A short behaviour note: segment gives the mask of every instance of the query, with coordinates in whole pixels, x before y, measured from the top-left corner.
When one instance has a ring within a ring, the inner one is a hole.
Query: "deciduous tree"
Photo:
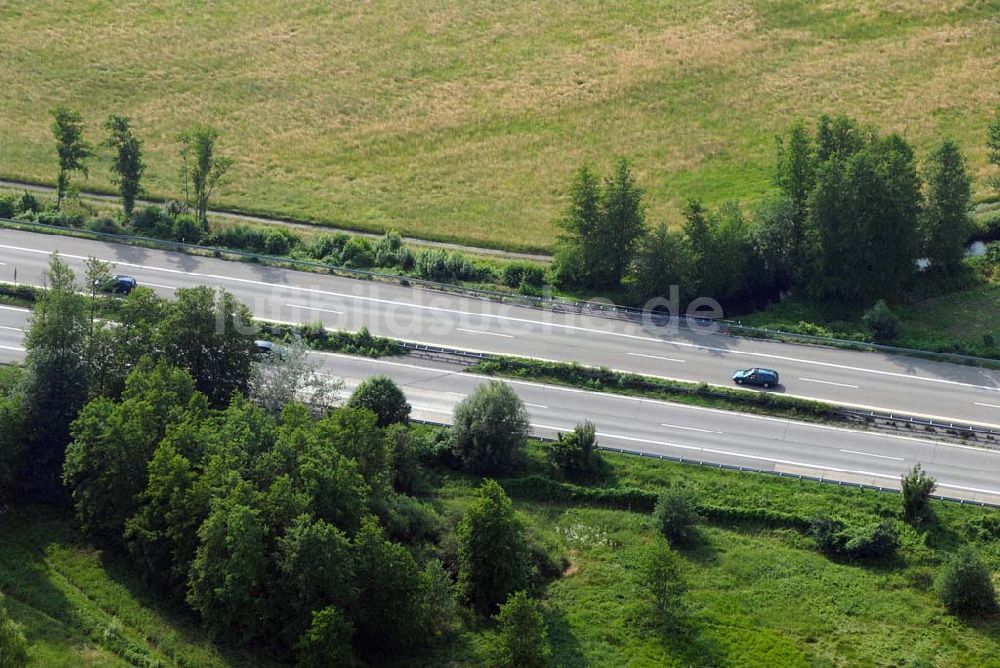
[[[452,430],[453,448],[455,454],[466,468],[484,474],[507,471],[515,466],[525,440],[530,434],[530,420],[524,404],[508,385],[500,381],[491,381],[477,387],[473,392],[456,406]]]
[[[90,144],[83,138],[83,124],[82,117],[79,113],[64,106],[58,106],[50,112],[53,117],[52,131],[56,142],[59,168],[57,179],[57,207],[60,207],[68,189],[70,171],[82,171],[86,177],[88,173],[86,162],[93,154],[93,150]]]
[[[129,118],[121,115],[111,115],[105,120],[104,127],[109,134],[104,144],[116,152],[111,167],[113,182],[118,185],[123,208],[126,219],[130,218],[133,212],[136,199],[141,191],[140,183],[145,167],[142,157],[142,143],[133,133]]]
[[[216,145],[219,135],[218,131],[211,127],[199,126],[185,133],[180,136],[181,147],[182,173],[188,205],[194,208],[199,221],[207,225],[207,211],[209,201],[214,191],[220,184],[233,163],[232,159],[216,155]]]
[[[928,156],[924,172],[927,188],[926,204],[920,218],[920,236],[924,255],[930,260],[932,268],[947,272],[954,272],[962,263],[965,247],[972,230],[972,223],[970,215],[971,197],[971,181],[966,171],[964,157],[955,141],[945,139]]]
[[[519,591],[509,597],[495,617],[499,627],[497,637],[492,648],[491,665],[501,668],[540,668],[547,665],[551,652],[547,634],[547,630],[539,602],[529,597],[525,591]]]

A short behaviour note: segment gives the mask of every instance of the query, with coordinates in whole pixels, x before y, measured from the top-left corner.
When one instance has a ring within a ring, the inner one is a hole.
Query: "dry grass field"
[[[712,203],[731,198],[752,199],[767,191],[775,136],[794,118],[842,111],[904,134],[924,153],[939,134],[950,134],[962,143],[981,185],[987,171],[983,142],[988,115],[1000,101],[1000,3],[996,0],[634,0],[627,2],[528,0],[522,2],[418,0],[333,3],[314,0],[193,3],[176,0],[61,0],[0,0],[0,176],[54,182],[55,166],[47,110],[61,102],[82,111],[94,142],[101,138],[100,123],[110,112],[128,114],[147,145],[148,189],[154,196],[180,196],[176,134],[196,123],[209,122],[222,130],[222,147],[236,159],[230,185],[218,194],[222,206],[371,230],[393,228],[410,235],[511,248],[550,248],[570,172],[585,160],[604,170],[618,154],[630,157],[649,196],[649,219],[674,221],[681,201],[694,195]],[[106,164],[94,164],[86,188],[110,188]]]

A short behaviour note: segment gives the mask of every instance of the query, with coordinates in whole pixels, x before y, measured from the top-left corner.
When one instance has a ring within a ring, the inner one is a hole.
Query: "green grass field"
[[[645,625],[639,571],[645,553],[658,537],[649,514],[526,500],[515,495],[515,505],[535,532],[567,556],[570,567],[541,593],[556,666],[935,666],[1000,666],[1000,617],[963,621],[947,614],[933,595],[932,581],[943,557],[969,539],[969,523],[998,511],[935,501],[936,527],[922,532],[902,526],[902,552],[891,564],[854,564],[822,556],[809,538],[794,530],[714,522],[701,523],[695,544],[682,550],[683,576],[688,585],[682,632],[665,636]],[[192,618],[155,599],[129,575],[126,565],[88,548],[61,515],[30,509],[0,517],[0,587],[12,616],[25,627],[36,666],[145,665],[158,659],[165,666],[269,665],[266,657],[223,651],[207,642]],[[679,482],[695,490],[700,503],[726,507],[762,508],[805,517],[824,512],[849,521],[899,517],[898,495],[609,454],[610,485],[656,491]],[[492,625],[479,620],[442,647],[391,665],[482,666]],[[433,500],[446,517],[456,518],[473,497],[480,479],[443,471]],[[1000,538],[974,543],[994,572],[1000,569]],[[542,473],[541,450],[531,445],[527,472]]]
[[[649,220],[677,220],[679,203],[688,197],[753,199],[768,189],[775,136],[792,118],[842,112],[905,134],[924,154],[937,136],[948,133],[963,144],[980,185],[987,173],[984,139],[988,116],[1000,99],[995,83],[1000,78],[998,0],[839,0],[833,4],[794,0],[640,0],[628,3],[530,1],[521,3],[381,2],[335,5],[312,0],[283,5],[259,0],[198,6],[176,0],[135,3],[16,0],[4,4],[0,40],[0,176],[50,182],[56,177],[47,110],[60,102],[81,110],[95,142],[100,124],[109,113],[127,113],[146,142],[149,192],[157,196],[180,197],[176,134],[204,120],[221,128],[223,149],[236,158],[231,184],[218,194],[223,206],[372,230],[395,228],[404,234],[510,248],[549,248],[571,171],[586,160],[605,170],[615,155],[630,157],[649,196]],[[106,163],[93,165],[87,187],[110,188]]]

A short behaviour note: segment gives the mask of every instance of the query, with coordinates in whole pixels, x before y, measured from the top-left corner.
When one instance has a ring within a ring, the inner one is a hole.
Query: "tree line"
[[[598,291],[627,291],[636,302],[669,295],[669,286],[678,285],[682,302],[701,295],[727,302],[766,292],[791,289],[839,313],[857,312],[882,300],[898,300],[917,273],[917,258],[927,258],[932,272],[948,276],[958,273],[971,232],[971,182],[960,147],[948,138],[938,143],[919,167],[912,147],[899,133],[884,135],[845,116],[821,117],[812,131],[802,122],[794,123],[778,141],[774,172],[775,193],[746,212],[734,201],[710,211],[695,199],[684,206],[682,230],[675,232],[663,224],[647,226],[642,193],[626,160],[622,158],[604,181],[586,164],[575,172],[569,191],[570,202],[559,224],[563,231],[555,257],[554,278],[562,287]],[[987,140],[990,162],[1000,168],[1000,110],[996,111]]]

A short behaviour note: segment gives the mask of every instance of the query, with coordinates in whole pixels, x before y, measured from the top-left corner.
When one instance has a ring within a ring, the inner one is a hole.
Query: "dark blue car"
[[[120,275],[113,275],[98,286],[99,290],[115,294],[128,295],[137,285],[136,279],[130,276]]]
[[[733,375],[733,379],[736,384],[742,384],[758,386],[765,388],[777,386],[779,382],[779,376],[777,372],[773,370],[761,368],[750,368],[752,369],[738,370]]]

